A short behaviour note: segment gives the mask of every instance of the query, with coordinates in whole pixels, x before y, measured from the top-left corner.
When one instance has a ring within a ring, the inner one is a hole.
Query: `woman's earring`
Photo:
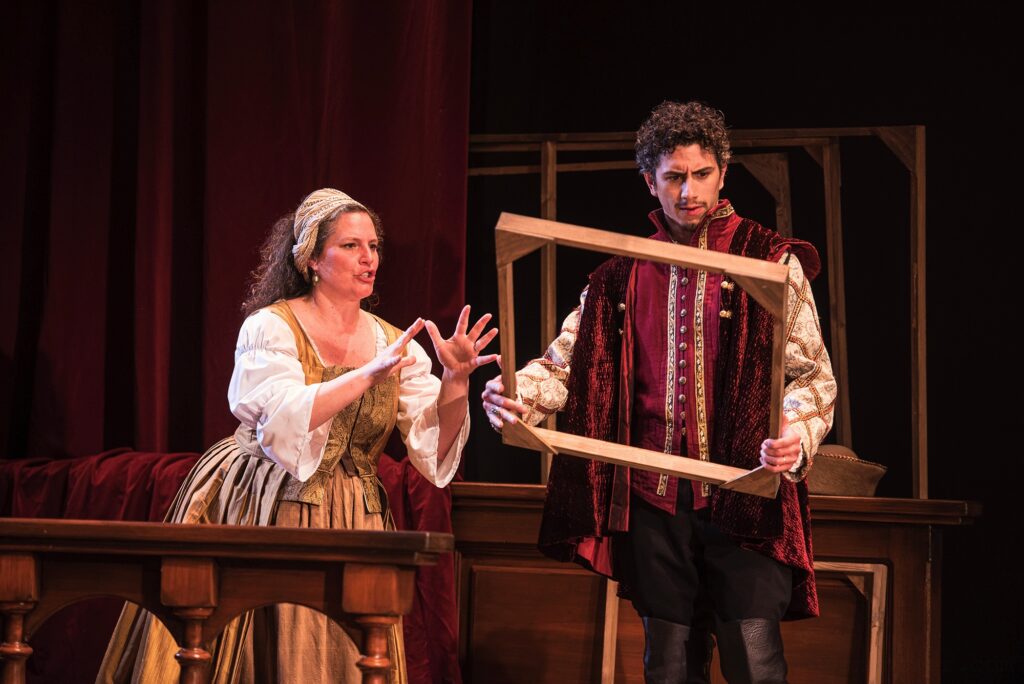
[[[312,283],[314,286],[318,284],[320,280],[318,273],[314,270],[312,274],[311,279]]]

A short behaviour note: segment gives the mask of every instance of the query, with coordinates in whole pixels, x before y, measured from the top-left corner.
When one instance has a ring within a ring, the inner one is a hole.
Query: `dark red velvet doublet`
[[[634,260],[616,256],[593,272],[573,352],[565,426],[567,432],[610,441],[630,443],[630,423],[637,398],[632,394],[636,346],[632,317],[637,310]],[[772,316],[738,287],[723,297],[722,306],[733,310],[732,318],[718,326],[717,358],[709,358],[715,381],[710,453],[716,461],[748,469],[758,466],[761,441],[768,436],[772,332]],[[539,544],[542,553],[559,560],[575,562],[614,578],[610,534],[628,531],[630,470],[580,458],[556,456],[552,464]],[[793,567],[794,588],[787,620],[819,614],[814,579],[806,484],[783,479],[777,497],[772,500],[711,488],[710,502],[712,521],[741,544]],[[817,253],[809,243],[780,237],[777,233],[733,214],[735,224],[727,250],[733,254],[777,261],[787,249],[796,253],[809,279],[821,269]]]

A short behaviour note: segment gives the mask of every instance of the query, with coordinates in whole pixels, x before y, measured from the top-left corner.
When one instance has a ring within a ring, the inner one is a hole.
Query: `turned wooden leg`
[[[409,612],[412,606],[415,576],[415,570],[411,568],[400,568],[396,566],[353,563],[347,563],[344,569],[342,593],[342,610],[351,615],[360,615],[354,620],[362,629],[364,636],[364,655],[357,665],[363,673],[363,683],[386,684],[390,662],[388,651],[388,630],[400,620],[398,616]]]
[[[203,623],[213,612],[213,608],[186,608],[174,610],[174,614],[184,621],[184,637],[182,646],[175,655],[181,671],[179,680],[181,684],[204,684],[209,681],[210,672],[211,654],[203,648],[202,629]]]
[[[33,650],[24,640],[24,615],[34,608],[34,603],[28,602],[2,602],[0,606],[0,612],[4,617],[4,640],[0,647],[0,655],[3,659],[2,684],[24,684],[26,663],[27,658],[32,654]]]
[[[173,614],[183,621],[183,634],[181,648],[175,655],[181,669],[179,681],[183,684],[203,684],[209,680],[212,656],[204,648],[203,623],[214,611],[218,603],[218,585],[217,566],[211,558],[179,558],[163,558],[161,568],[161,603],[172,608]]]
[[[25,615],[35,607],[40,597],[40,577],[38,560],[31,554],[23,553],[0,553],[0,614],[3,618],[4,634],[0,649],[2,660],[2,675],[0,679],[4,684],[23,684],[25,680],[26,661],[33,651],[25,641]]]
[[[395,617],[381,616],[363,616],[355,619],[364,632],[364,655],[357,663],[358,668],[363,672],[363,684],[387,684],[391,662],[389,658],[388,647],[388,635],[392,626],[397,624],[399,619]]]

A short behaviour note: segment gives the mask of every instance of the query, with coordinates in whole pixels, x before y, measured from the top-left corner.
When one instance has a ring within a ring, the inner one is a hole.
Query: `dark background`
[[[635,130],[651,109],[664,99],[699,99],[722,109],[731,128],[778,128],[924,124],[927,128],[927,297],[930,497],[982,501],[985,514],[974,526],[944,530],[942,677],[947,682],[1018,681],[1024,671],[1019,572],[1007,552],[1021,517],[1016,507],[1016,450],[1007,443],[1017,374],[1007,338],[1017,319],[1010,238],[1015,235],[1017,117],[1011,94],[1018,79],[1018,42],[1006,17],[978,14],[825,12],[789,16],[775,4],[755,11],[714,9],[707,3],[506,3],[478,0],[474,4],[470,133],[537,133]],[[909,181],[901,163],[876,139],[853,139],[842,143],[842,194],[853,443],[860,457],[888,465],[879,495],[910,495]],[[469,178],[467,293],[470,303],[496,307],[492,232],[500,210],[539,216],[539,175]],[[649,235],[646,213],[658,206],[633,171],[559,174],[558,221]],[[466,467],[469,479],[537,482],[540,460],[533,453],[501,447],[491,431],[478,428]],[[821,173],[808,155],[796,150],[792,157],[794,232],[825,251]],[[539,260],[526,258],[517,271],[517,359],[537,356],[536,282]],[[775,215],[770,197],[738,165],[730,168],[722,195],[734,201],[739,213],[772,225]],[[569,312],[598,256],[559,249],[559,315]],[[822,319],[828,321],[827,272],[813,283]]]
[[[1012,18],[965,5],[956,16],[939,11],[869,14],[862,4],[804,15],[772,5],[739,11],[693,2],[532,2],[466,1],[233,3],[109,0],[93,2],[15,2],[0,8],[0,80],[5,104],[0,120],[0,439],[6,457],[81,455],[131,443],[143,449],[200,451],[231,428],[223,397],[243,286],[265,228],[315,186],[335,184],[377,208],[389,230],[380,313],[397,323],[424,312],[449,323],[463,296],[478,310],[494,308],[493,226],[500,210],[538,215],[539,178],[465,178],[466,133],[632,131],[662,99],[701,99],[723,110],[733,129],[920,124],[927,126],[928,216],[927,292],[930,496],[981,501],[985,514],[974,526],[944,531],[943,678],[947,682],[1014,681],[1024,675],[1021,595],[1011,550],[1019,520],[1011,412],[1018,379],[1008,339],[1019,317],[1014,296],[1018,135],[1018,40]],[[907,180],[899,164],[877,140],[843,143],[843,211],[854,445],[861,456],[890,467],[879,493],[905,497],[910,491]],[[633,171],[561,175],[559,179],[559,220],[638,234],[650,232],[644,214],[657,206]],[[466,461],[467,479],[532,483],[539,470],[536,456],[502,450],[474,407],[474,430]],[[795,233],[824,249],[820,170],[798,151],[791,164]],[[733,167],[723,192],[744,215],[772,224],[772,202],[741,168]],[[567,313],[597,257],[562,250],[559,265],[559,306]],[[529,311],[536,261],[517,271],[518,311]],[[540,351],[528,317],[520,316],[519,359]],[[814,286],[823,317],[827,317],[825,275]]]

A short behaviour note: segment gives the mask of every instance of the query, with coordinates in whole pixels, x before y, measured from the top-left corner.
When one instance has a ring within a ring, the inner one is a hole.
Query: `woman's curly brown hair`
[[[663,155],[672,153],[678,146],[698,144],[706,151],[714,155],[720,168],[725,168],[731,157],[729,138],[722,112],[701,102],[682,103],[666,101],[656,107],[638,130],[635,146],[636,160],[640,173],[654,174]]]
[[[313,287],[295,267],[291,248],[295,245],[294,230],[294,212],[282,217],[276,221],[261,248],[261,260],[259,265],[252,273],[248,294],[241,307],[245,317],[281,299],[291,299],[308,294]],[[373,222],[378,243],[378,258],[382,259],[383,230],[380,218],[373,210],[350,206],[344,206],[324,217],[320,222],[311,258],[318,258],[322,253],[324,244],[333,231],[333,223],[342,213],[359,212],[367,213]],[[361,302],[363,308],[369,309],[378,302],[375,293]]]

